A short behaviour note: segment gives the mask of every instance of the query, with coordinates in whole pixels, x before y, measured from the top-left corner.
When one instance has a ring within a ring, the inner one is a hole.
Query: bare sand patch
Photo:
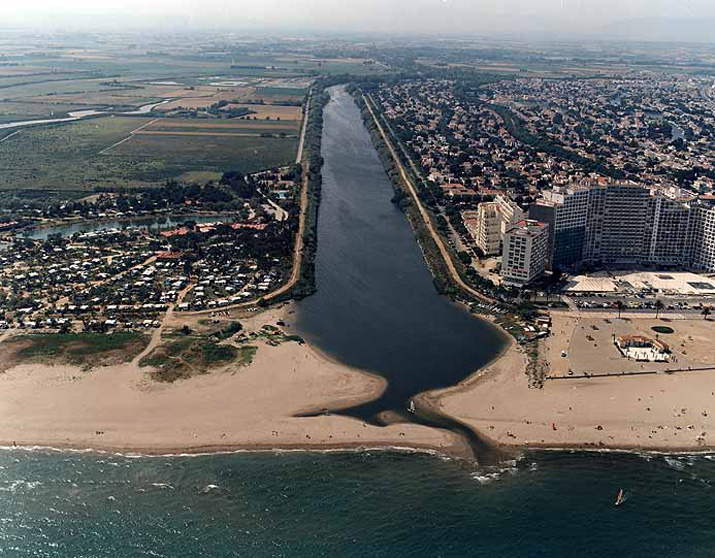
[[[356,404],[377,397],[385,387],[385,381],[331,361],[304,344],[288,342],[275,346],[261,345],[251,366],[201,376],[171,384],[153,383],[142,370],[130,364],[100,367],[84,373],[75,367],[26,364],[14,367],[0,377],[0,443],[100,449],[158,453],[231,449],[313,448],[398,446],[460,452],[463,442],[452,433],[413,424],[396,424],[386,427],[369,426],[361,421],[336,415],[296,418],[296,414]],[[251,328],[287,315],[285,309],[272,311],[247,324]],[[185,322],[184,317],[176,317],[177,323]]]
[[[522,350],[513,343],[507,353],[475,378],[458,387],[429,395],[428,401],[445,413],[461,420],[497,444],[523,446],[642,449],[661,450],[702,450],[715,447],[715,371],[687,371],[675,374],[664,373],[666,365],[648,363],[643,366],[655,368],[662,365],[663,372],[653,375],[578,379],[548,380],[543,389],[530,389],[524,372],[527,360]],[[570,366],[586,366],[596,374],[623,368],[638,371],[643,364],[612,356],[607,341],[613,330],[621,328],[637,331],[648,331],[656,319],[635,320],[593,330],[589,319],[578,320],[565,314],[555,315],[552,337],[547,340],[544,355],[551,360],[552,371]],[[679,338],[708,334],[714,324],[691,320],[670,322],[671,328],[682,332]],[[709,349],[706,344],[690,341],[701,348],[701,353],[695,350],[690,358],[706,360]],[[682,356],[677,365],[684,366],[687,359]],[[560,356],[564,348],[569,356],[565,359]]]

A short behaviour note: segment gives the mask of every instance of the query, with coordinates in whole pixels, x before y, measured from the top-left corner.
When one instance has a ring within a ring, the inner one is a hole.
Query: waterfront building
[[[504,235],[508,227],[523,220],[526,216],[524,211],[514,202],[504,195],[499,194],[495,196],[494,203],[500,219],[500,227],[502,236]]]
[[[586,231],[583,253],[583,260],[588,263],[601,264],[638,264],[644,260],[644,243],[646,232],[646,219],[649,195],[649,190],[631,182],[620,182],[602,183],[587,183],[589,195]]]
[[[681,267],[690,265],[690,222],[692,214],[691,207],[681,199],[676,199],[657,191],[648,199],[644,244],[643,259],[641,263],[655,265],[661,267]]]
[[[529,217],[549,224],[548,270],[573,271],[584,264],[605,265],[651,265],[660,267],[689,268],[715,272],[715,200],[703,195],[699,198],[685,196],[679,189],[659,188],[650,189],[630,182],[607,182],[583,181],[580,183],[543,192],[543,197],[530,207]]]
[[[549,231],[547,262],[547,269],[554,270],[567,270],[577,267],[581,264],[586,231],[589,197],[589,189],[576,185],[566,187],[556,187],[552,190],[543,192],[543,198],[529,208],[529,218],[549,224]]]
[[[710,272],[715,272],[715,200],[703,197],[691,206],[691,215],[689,231],[688,245],[690,249],[688,253],[691,267],[695,269]]]
[[[482,202],[478,208],[476,221],[471,227],[464,221],[478,248],[487,256],[499,255],[502,251],[503,238],[507,228],[524,219],[525,213],[518,205],[503,195],[497,195],[493,202]]]
[[[549,233],[548,232],[548,224],[538,221],[525,219],[509,227],[504,236],[504,244],[501,274],[506,285],[524,286],[529,284],[542,275],[546,269]]]
[[[479,249],[487,256],[498,255],[501,251],[502,240],[501,231],[501,220],[497,206],[494,202],[486,202],[479,205],[475,220],[468,220],[463,217],[466,226]]]

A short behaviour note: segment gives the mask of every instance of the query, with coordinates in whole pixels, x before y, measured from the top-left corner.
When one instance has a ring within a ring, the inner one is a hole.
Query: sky
[[[32,0],[24,2],[17,0],[0,0],[0,25],[40,25],[74,30],[84,27],[110,28],[163,26],[224,29],[228,28],[262,30],[292,29],[296,31],[405,33],[470,34],[541,32],[596,33],[630,20],[649,18],[674,18],[696,22],[715,17],[715,0]]]

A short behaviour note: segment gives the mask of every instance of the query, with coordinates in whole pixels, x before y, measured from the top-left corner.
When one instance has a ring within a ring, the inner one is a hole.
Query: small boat
[[[615,506],[621,506],[624,502],[625,501],[623,489],[620,489],[617,496],[615,503]]]
[[[415,409],[414,401],[411,400],[409,405],[408,410],[410,413],[415,414],[416,410]]]

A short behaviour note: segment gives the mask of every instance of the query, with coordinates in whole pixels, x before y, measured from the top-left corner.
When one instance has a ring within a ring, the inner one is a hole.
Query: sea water
[[[566,452],[530,454],[485,470],[472,463],[431,455],[388,451],[251,453],[188,457],[130,457],[107,454],[0,450],[0,556],[124,557],[145,556],[181,557],[232,556],[261,557],[406,557],[421,556],[462,557],[709,557],[715,555],[715,523],[713,519],[715,464],[710,456],[678,457],[572,453]],[[618,489],[624,488],[627,502],[621,507],[613,506]]]

